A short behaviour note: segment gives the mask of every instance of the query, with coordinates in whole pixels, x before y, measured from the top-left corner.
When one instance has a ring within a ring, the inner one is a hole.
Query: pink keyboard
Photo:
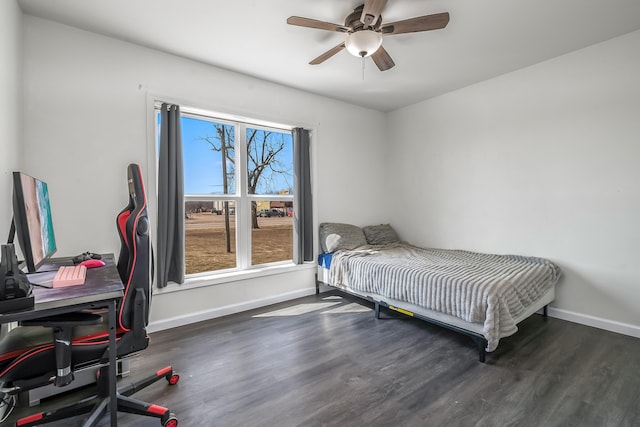
[[[86,272],[87,268],[82,265],[77,265],[73,266],[63,266],[59,268],[53,280],[53,288],[62,287],[76,285],[80,285],[85,283]]]

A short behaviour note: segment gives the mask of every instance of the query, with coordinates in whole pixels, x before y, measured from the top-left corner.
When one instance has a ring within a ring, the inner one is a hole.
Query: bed
[[[350,224],[321,223],[319,233],[322,250],[318,260],[317,292],[321,283],[374,303],[376,317],[380,316],[380,306],[448,328],[471,337],[478,347],[479,361],[485,362],[486,353],[496,350],[500,339],[516,333],[518,323],[540,310],[546,315],[548,304],[554,300],[556,284],[560,275],[560,268],[547,259],[527,256],[486,254],[468,251],[416,247],[400,240],[391,226],[386,224],[361,228]]]

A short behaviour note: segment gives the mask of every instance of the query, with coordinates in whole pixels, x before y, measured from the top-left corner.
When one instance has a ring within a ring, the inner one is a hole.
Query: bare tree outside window
[[[262,195],[275,194],[281,194],[283,190],[292,193],[293,184],[291,135],[283,133],[251,128],[247,128],[247,186],[248,194],[258,194]],[[210,146],[211,150],[222,153],[223,160],[223,181],[226,195],[228,182],[235,182],[235,160],[233,128],[228,125],[213,123],[214,135],[201,138]],[[259,228],[257,203],[252,202],[251,209],[253,230]]]
[[[292,143],[291,135],[278,132],[247,128],[247,151],[248,193],[264,195],[271,194],[280,194],[285,191],[291,194],[293,186],[292,155],[291,147]],[[252,203],[252,229],[259,228],[257,217],[257,203]]]

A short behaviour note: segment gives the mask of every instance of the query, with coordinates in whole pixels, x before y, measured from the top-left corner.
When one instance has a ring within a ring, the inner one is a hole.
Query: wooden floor
[[[486,364],[478,363],[476,347],[470,339],[441,328],[384,310],[381,319],[375,319],[371,306],[359,300],[329,293],[153,334],[151,346],[131,363],[133,379],[171,363],[182,378],[177,386],[161,381],[138,393],[137,397],[168,407],[178,416],[180,426],[570,426],[640,426],[640,340],[556,319],[535,315],[521,323],[517,335],[502,340],[496,352],[488,354]],[[134,427],[161,426],[157,420],[121,414],[118,425]],[[70,426],[75,424],[64,422],[50,425]],[[29,413],[20,408],[20,416]]]

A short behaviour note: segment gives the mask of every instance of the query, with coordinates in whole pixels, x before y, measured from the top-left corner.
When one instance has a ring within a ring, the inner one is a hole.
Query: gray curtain
[[[157,287],[165,287],[169,281],[184,283],[184,197],[182,147],[180,119],[180,109],[178,105],[162,104],[161,113],[160,148],[158,175],[158,193],[157,266]]]
[[[310,171],[310,144],[309,131],[302,128],[295,128],[292,130],[293,140],[294,168],[295,189],[297,204],[294,213],[294,255],[293,260],[296,264],[300,264],[306,261],[313,261],[313,232],[312,209],[312,201]]]

